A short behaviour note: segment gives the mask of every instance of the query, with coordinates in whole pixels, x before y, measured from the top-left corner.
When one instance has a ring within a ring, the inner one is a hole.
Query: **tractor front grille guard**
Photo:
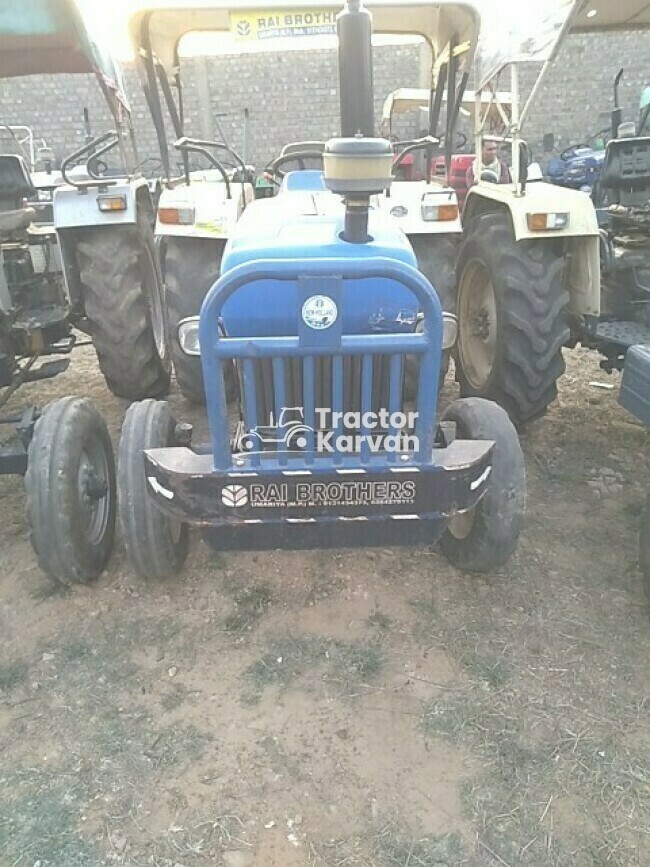
[[[338,407],[335,392],[335,374],[340,375],[338,365],[343,364],[343,408],[344,413],[361,413],[362,356],[322,356],[314,358],[314,402],[316,407]],[[269,424],[272,417],[277,418],[275,388],[272,358],[254,360],[257,420],[258,424]],[[390,406],[390,356],[373,356],[373,383],[371,409],[374,414]],[[304,396],[303,359],[298,357],[286,359],[284,380],[288,406],[302,408]],[[243,388],[243,379],[240,384]]]
[[[259,414],[271,394],[277,419],[296,397],[296,387],[287,383],[300,383],[306,447],[300,452],[279,451],[272,453],[280,466],[312,466],[316,460],[313,431],[317,428],[316,409],[324,395],[322,379],[318,378],[326,368],[332,412],[345,412],[351,401],[344,396],[356,371],[358,406],[362,417],[376,409],[378,400],[386,398],[386,410],[392,414],[402,411],[403,370],[407,355],[419,359],[415,436],[419,447],[412,457],[419,465],[432,465],[436,431],[436,412],[442,341],[442,312],[438,296],[428,280],[414,267],[386,258],[375,259],[260,260],[242,264],[223,275],[208,292],[201,311],[200,344],[215,470],[228,471],[242,467],[242,459],[233,459],[224,375],[225,365],[234,361],[240,370],[243,407],[247,430],[254,430],[268,420]],[[302,302],[315,295],[326,295],[345,308],[347,281],[386,279],[406,288],[416,299],[422,318],[422,329],[412,333],[341,334],[342,313],[337,326],[315,332],[301,321]],[[294,282],[298,287],[299,301],[296,311],[296,336],[228,337],[219,328],[225,303],[237,290],[252,283],[266,280]],[[372,455],[369,445],[362,445],[358,457],[359,466],[376,465],[377,455]],[[267,386],[266,402],[260,393],[264,377],[260,375],[260,362],[270,374],[272,389]],[[246,466],[258,467],[265,458],[258,452],[245,456]],[[344,464],[344,455],[335,453],[325,460],[335,467]],[[398,453],[387,452],[382,457],[387,465],[399,461]],[[372,432],[361,425],[360,435],[363,444]],[[381,375],[385,386],[378,385],[377,376]]]

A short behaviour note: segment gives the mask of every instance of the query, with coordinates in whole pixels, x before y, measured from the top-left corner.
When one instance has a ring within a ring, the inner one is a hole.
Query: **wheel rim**
[[[149,246],[145,244],[146,268],[146,274],[145,281],[147,302],[149,309],[154,341],[159,358],[164,359],[166,355],[167,342],[163,301],[159,282],[156,278],[157,272],[156,264]]]
[[[108,529],[112,499],[108,458],[103,444],[98,437],[94,437],[85,444],[80,456],[77,479],[80,522],[85,537],[90,545],[96,546],[101,543]]]
[[[458,322],[459,326],[458,349],[463,372],[470,386],[476,390],[484,389],[492,373],[497,358],[497,310],[496,297],[491,277],[483,264],[475,259],[465,268],[460,282],[458,300]]]
[[[476,513],[476,506],[466,512],[455,515],[449,523],[448,527],[449,531],[454,538],[461,541],[466,539],[470,534],[474,526]]]

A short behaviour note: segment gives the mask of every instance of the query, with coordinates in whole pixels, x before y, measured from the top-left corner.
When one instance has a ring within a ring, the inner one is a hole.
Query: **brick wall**
[[[215,134],[217,114],[232,145],[242,148],[244,131],[244,107],[251,113],[247,159],[260,167],[277,154],[284,143],[291,140],[326,139],[338,130],[338,78],[335,52],[324,50],[234,55],[185,59],[183,72],[188,135]],[[612,103],[611,84],[618,67],[625,65],[626,73],[621,90],[626,119],[636,118],[639,94],[649,81],[647,59],[650,54],[650,34],[629,33],[609,35],[573,36],[568,39],[532,109],[525,132],[536,156],[542,156],[543,135],[553,133],[559,150],[606,126]],[[29,125],[39,138],[45,138],[59,159],[84,142],[83,108],[89,106],[95,133],[108,129],[111,121],[95,80],[90,76],[58,75],[0,81],[1,122]],[[419,48],[415,45],[382,46],[375,49],[376,118],[379,123],[381,105],[386,94],[398,86],[418,86],[420,75]],[[133,106],[141,158],[157,154],[156,140],[134,68],[127,66],[126,79]],[[418,116],[413,112],[398,119],[397,132],[400,136],[416,133]],[[205,79],[211,114],[206,119],[199,110],[199,90]],[[531,70],[524,72],[524,92],[531,81]]]

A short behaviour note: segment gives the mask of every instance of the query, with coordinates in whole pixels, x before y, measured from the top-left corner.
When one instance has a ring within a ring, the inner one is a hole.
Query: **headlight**
[[[176,225],[193,225],[195,220],[195,211],[194,207],[162,207],[158,209],[158,218],[161,223]]]
[[[448,312],[443,312],[442,347],[443,350],[452,350],[456,343],[458,332],[458,325],[456,316]],[[424,321],[423,314],[419,314],[418,321],[415,329],[417,333],[422,333],[424,329]]]
[[[570,222],[570,214],[567,212],[562,213],[555,212],[551,213],[528,213],[527,218],[529,231],[538,232],[568,229]]]
[[[126,211],[128,207],[126,195],[99,195],[97,198],[97,204],[100,211],[105,212],[121,212]]]
[[[199,329],[199,316],[189,317],[181,321],[178,326],[178,338],[180,347],[185,354],[191,356],[200,356]]]
[[[443,203],[439,197],[425,195],[422,200],[421,207],[421,215],[423,220],[427,222],[444,222],[457,220],[459,216],[459,208],[456,202],[451,203],[447,201]]]
[[[458,326],[457,319],[455,315],[447,312],[443,312],[443,331],[442,346],[443,350],[451,350],[456,344],[458,332]]]

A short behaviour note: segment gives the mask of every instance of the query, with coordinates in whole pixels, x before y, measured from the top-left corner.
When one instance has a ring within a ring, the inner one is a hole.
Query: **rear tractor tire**
[[[77,257],[86,315],[101,370],[109,388],[116,396],[130,400],[162,396],[168,392],[171,373],[171,357],[166,325],[163,285],[152,229],[143,216],[136,226],[113,226],[80,230],[77,236]]]
[[[176,424],[167,402],[147,400],[131,405],[126,414],[119,445],[118,462],[118,490],[119,512],[128,561],[138,575],[146,579],[162,580],[175,574],[182,568],[188,553],[188,526],[174,521],[160,511],[149,494],[143,452],[148,449],[161,448],[175,445]]]
[[[27,514],[31,540],[41,568],[55,583],[66,586],[88,582],[98,577],[105,569],[113,547],[116,512],[116,482],[113,449],[105,422],[90,400],[67,396],[48,405],[36,424],[28,455],[28,467],[25,479],[27,499]]]
[[[564,284],[565,258],[554,241],[546,239],[516,242],[509,215],[492,213],[477,217],[470,223],[459,254],[457,311],[459,330],[455,357],[462,397],[482,397],[496,402],[504,407],[516,425],[521,426],[542,416],[557,396],[557,382],[566,370],[562,350],[570,336],[567,318],[569,294]]]
[[[457,245],[450,237],[430,235],[416,235],[408,237],[417,259],[418,269],[429,281],[437,292],[443,311],[455,314],[456,298],[456,265]],[[406,400],[413,401],[417,399],[418,377],[418,365],[415,357],[407,356],[405,364],[405,378],[404,391]],[[441,358],[440,379],[441,388],[449,368],[450,356],[449,351],[444,351]]]
[[[454,401],[446,411],[442,419],[456,423],[457,434],[460,438],[495,442],[490,474],[484,496],[473,509],[452,519],[440,542],[442,552],[451,563],[462,570],[472,572],[488,572],[503,566],[515,551],[523,525],[526,505],[526,477],[524,459],[517,433],[506,412],[495,403],[478,398],[467,398]]]
[[[188,317],[199,315],[202,303],[208,291],[219,277],[221,261],[225,244],[223,241],[198,238],[165,238],[163,243],[164,253],[164,277],[166,288],[167,310],[174,369],[177,383],[182,394],[189,401],[196,404],[205,404],[205,394],[201,358],[184,353],[178,341],[177,328],[180,321]]]

